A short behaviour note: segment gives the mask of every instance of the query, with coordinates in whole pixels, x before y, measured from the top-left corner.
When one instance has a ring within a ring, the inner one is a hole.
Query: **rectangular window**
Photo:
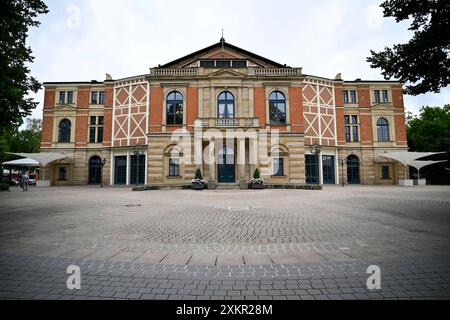
[[[214,68],[215,66],[215,61],[213,60],[202,60],[204,61],[200,61],[200,67],[207,68]]]
[[[345,135],[346,141],[347,143],[351,142],[351,129],[350,129],[351,127],[350,126],[346,126],[345,129]]]
[[[323,155],[325,156],[322,156],[323,183],[326,184],[335,184],[335,157],[333,156]]]
[[[284,176],[284,159],[282,158],[278,158],[280,159],[274,159],[274,176]]]
[[[358,142],[359,140],[358,126],[353,126],[352,128],[353,142]]]
[[[343,96],[344,104],[348,104],[349,102],[349,92],[347,91],[343,91]]]
[[[61,92],[59,92],[59,104],[64,104],[65,102],[65,92],[63,91]]]
[[[67,167],[59,167],[59,176],[58,180],[62,181],[66,181],[67,179]]]
[[[353,116],[351,117],[352,119],[352,124],[358,124],[358,116]]]
[[[96,92],[92,92],[91,95],[91,104],[97,104],[98,102],[98,93]]]
[[[217,60],[216,63],[216,67],[219,68],[230,68],[231,66],[231,61],[229,60]]]
[[[103,127],[98,127],[97,142],[99,143],[103,143]]]
[[[96,128],[94,127],[90,127],[89,138],[89,142],[91,143],[95,143],[96,141]]]
[[[73,104],[74,102],[73,100],[74,96],[74,92],[72,91],[68,91],[67,94],[67,103],[69,104]]]
[[[306,179],[306,183],[311,184],[315,184],[319,183],[318,174],[318,169],[317,171],[318,165],[318,157],[314,155],[305,155],[305,161]]]
[[[96,125],[96,116],[91,116],[90,119],[90,125]]]
[[[105,92],[99,92],[99,98],[98,102],[100,105],[104,105],[105,96]]]
[[[390,178],[390,167],[388,166],[382,166],[382,179],[387,180],[391,179]]]
[[[98,119],[98,125],[104,125],[104,116],[99,116]]]
[[[375,90],[374,93],[374,102],[376,103],[380,103],[381,101],[380,95],[380,91],[379,90]]]
[[[246,68],[247,66],[247,61],[235,60],[233,60],[232,63],[233,68]]]
[[[350,116],[346,116],[344,117],[345,123],[346,124],[350,124]]]
[[[389,101],[388,96],[388,92],[387,90],[383,90],[382,93],[383,102],[386,103],[390,102]]]
[[[351,91],[350,92],[350,103],[357,103],[356,93],[357,92],[353,90]]]
[[[180,175],[179,168],[179,159],[174,159],[170,158],[169,161],[169,176],[178,176]]]

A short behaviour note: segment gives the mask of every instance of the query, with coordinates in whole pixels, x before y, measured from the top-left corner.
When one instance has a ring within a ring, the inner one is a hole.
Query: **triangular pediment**
[[[214,78],[240,78],[245,76],[245,75],[234,70],[230,69],[221,69],[217,71],[210,74],[209,77]]]
[[[372,106],[372,109],[378,109],[376,110],[381,109],[379,110],[386,109],[391,109],[394,107],[390,104],[384,103],[379,103],[377,104]]]
[[[74,105],[62,104],[58,104],[57,106],[56,104],[55,110],[62,111],[72,111],[76,110],[76,106]]]
[[[161,66],[158,68],[185,68],[192,67],[197,61],[213,59],[248,60],[252,65],[264,68],[282,68],[286,66],[279,63],[250,52],[225,42],[219,42],[211,46],[195,52]]]

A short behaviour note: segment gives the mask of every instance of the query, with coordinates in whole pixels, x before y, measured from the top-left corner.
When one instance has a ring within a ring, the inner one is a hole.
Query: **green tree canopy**
[[[0,161],[3,162],[14,157],[6,153],[8,152],[21,153],[36,153],[40,152],[41,131],[42,121],[39,119],[27,119],[27,124],[26,129],[20,130],[17,128],[4,129],[2,134],[0,136]]]
[[[446,105],[443,107],[433,107],[427,106],[422,108],[419,117],[408,116],[407,130],[408,142],[411,151],[428,152],[435,152],[446,151],[450,154],[450,105]]]
[[[37,92],[41,87],[40,83],[30,75],[30,71],[27,65],[33,62],[34,58],[30,47],[26,45],[27,34],[30,27],[36,27],[40,24],[35,18],[40,14],[46,14],[48,10],[44,2],[40,0],[2,0],[0,3],[0,107],[0,131],[5,127],[22,125],[23,117],[30,115],[32,109],[36,108],[37,102],[26,96],[31,92]]]
[[[373,68],[381,68],[383,76],[387,79],[395,78],[406,83],[405,93],[411,95],[417,95],[429,92],[437,93],[450,83],[450,0],[388,0],[381,4],[385,17],[394,17],[397,22],[411,19],[410,30],[414,32],[412,39],[408,43],[395,45],[391,48],[387,47],[380,52],[371,51],[371,55],[367,60]]]

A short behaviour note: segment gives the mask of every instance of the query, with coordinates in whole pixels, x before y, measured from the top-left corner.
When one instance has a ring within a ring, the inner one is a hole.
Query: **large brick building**
[[[302,69],[285,66],[222,41],[211,46],[169,63],[152,69],[145,75],[115,80],[108,75],[104,82],[45,82],[45,93],[41,150],[63,152],[69,155],[67,159],[54,164],[48,169],[53,185],[78,184],[95,184],[100,182],[101,159],[107,159],[103,172],[103,183],[114,185],[127,184],[167,185],[176,186],[188,185],[194,176],[196,168],[200,168],[211,185],[236,184],[250,179],[255,168],[260,168],[267,184],[339,184],[343,176],[345,183],[360,184],[395,184],[404,174],[402,167],[382,156],[385,151],[407,150],[402,84],[398,82],[357,80],[344,82],[338,74],[334,80],[305,74]],[[136,145],[142,146],[143,154],[137,157],[134,152]]]

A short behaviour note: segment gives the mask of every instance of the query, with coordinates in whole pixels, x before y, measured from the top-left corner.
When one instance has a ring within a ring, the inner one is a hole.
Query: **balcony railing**
[[[298,76],[302,75],[302,68],[279,68],[269,69],[259,68],[255,68],[253,73],[257,76],[281,77]]]
[[[197,74],[197,70],[199,69],[194,68],[176,69],[152,68],[154,69],[150,69],[150,76],[169,77],[185,77],[196,76]]]
[[[200,119],[202,122],[202,127],[205,128],[254,128],[259,127],[259,119],[255,118],[206,118]]]

